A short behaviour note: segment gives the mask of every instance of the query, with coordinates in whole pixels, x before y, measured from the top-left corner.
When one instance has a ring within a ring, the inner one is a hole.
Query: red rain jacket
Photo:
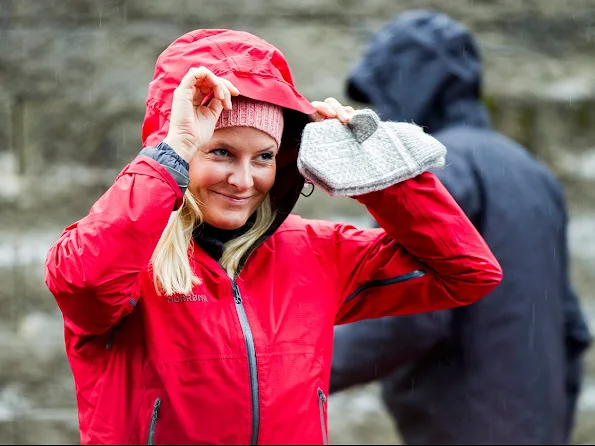
[[[220,265],[195,245],[190,264],[201,281],[188,296],[157,295],[148,268],[150,258],[171,213],[183,202],[180,188],[164,168],[149,157],[139,156],[123,170],[112,187],[97,201],[86,217],[68,227],[46,255],[46,281],[64,316],[66,350],[74,376],[82,443],[195,443],[278,443],[311,444],[327,442],[326,401],[331,362],[333,326],[366,318],[438,310],[472,303],[491,291],[501,281],[501,268],[476,230],[435,176],[428,172],[382,191],[358,197],[384,229],[359,230],[349,225],[305,219],[289,214],[304,183],[295,166],[299,136],[313,108],[296,90],[285,58],[276,48],[250,34],[219,30],[199,30],[181,37],[160,55],[149,91],[143,134],[144,145],[155,145],[165,138],[173,90],[190,67],[202,65],[235,83],[244,95],[286,107],[286,126],[278,162],[278,179],[271,193],[280,215],[271,232],[249,256],[236,280],[232,282]]]

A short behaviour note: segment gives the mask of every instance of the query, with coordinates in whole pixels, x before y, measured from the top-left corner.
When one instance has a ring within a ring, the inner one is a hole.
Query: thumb
[[[319,122],[324,120],[326,118],[323,115],[317,112],[309,115],[308,116],[311,122]]]

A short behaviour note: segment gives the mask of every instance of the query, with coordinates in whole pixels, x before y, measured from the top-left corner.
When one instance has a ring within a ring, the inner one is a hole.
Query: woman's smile
[[[221,199],[222,199],[234,205],[244,205],[248,203],[253,196],[249,196],[245,197],[233,195],[215,191],[209,191],[211,192]]]

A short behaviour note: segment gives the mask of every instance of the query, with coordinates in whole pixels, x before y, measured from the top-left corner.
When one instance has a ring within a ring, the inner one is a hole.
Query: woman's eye
[[[259,155],[261,161],[270,161],[274,159],[274,154],[271,152],[267,152]]]
[[[225,149],[216,149],[209,152],[216,156],[221,157],[225,157],[230,153]]]

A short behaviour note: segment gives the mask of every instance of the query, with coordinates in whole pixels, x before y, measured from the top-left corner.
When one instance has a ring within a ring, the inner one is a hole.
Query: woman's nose
[[[242,163],[235,166],[233,170],[228,179],[228,183],[233,186],[240,190],[245,190],[249,189],[254,186],[253,176],[251,171],[251,167],[247,162],[246,164]]]

